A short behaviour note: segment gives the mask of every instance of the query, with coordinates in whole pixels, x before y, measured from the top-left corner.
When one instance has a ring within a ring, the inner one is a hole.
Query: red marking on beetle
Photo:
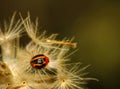
[[[37,54],[39,55],[36,55],[33,57],[32,58],[30,61],[31,66],[34,68],[39,69],[47,67],[46,66],[49,62],[49,58],[46,56],[42,54]]]

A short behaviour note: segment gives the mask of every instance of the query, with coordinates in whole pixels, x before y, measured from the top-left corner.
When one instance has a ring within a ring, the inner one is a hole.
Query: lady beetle
[[[37,54],[39,55],[36,55],[33,57],[32,58],[30,61],[30,63],[33,68],[40,69],[45,67],[49,62],[49,58],[46,56],[42,54]]]

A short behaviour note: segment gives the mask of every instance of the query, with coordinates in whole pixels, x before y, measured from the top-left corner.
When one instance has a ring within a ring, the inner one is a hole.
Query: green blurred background
[[[8,18],[10,18],[14,11],[20,12],[24,16],[22,17],[26,16],[28,11],[30,12],[32,20],[34,21],[37,15],[39,18],[40,23],[39,21],[41,31],[46,30],[48,34],[55,33],[59,33],[60,35],[59,36],[60,38],[65,37],[69,37],[69,38],[74,36],[76,41],[78,42],[78,47],[79,51],[76,52],[73,56],[73,61],[76,59],[82,62],[84,66],[90,64],[91,64],[91,67],[86,71],[90,72],[89,76],[95,77],[99,79],[99,82],[94,81],[90,81],[88,85],[89,89],[120,89],[120,76],[119,78],[120,72],[120,21],[120,1],[114,0],[0,0],[0,24],[4,20]]]

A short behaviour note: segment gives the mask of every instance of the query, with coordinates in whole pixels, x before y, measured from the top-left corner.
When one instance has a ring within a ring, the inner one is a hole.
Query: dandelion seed
[[[77,78],[67,73],[61,73],[59,74],[58,74],[56,82],[55,81],[53,89],[75,89],[75,88],[79,89],[83,89],[83,88],[79,86],[78,79],[75,79]]]
[[[18,40],[15,38],[19,38],[20,35],[23,31],[22,24],[20,20],[19,19],[16,23],[15,21],[15,17],[16,13],[14,13],[9,24],[7,25],[8,24],[4,24],[4,28],[0,28],[0,43],[2,50],[2,55],[4,62],[8,63],[7,62],[7,59],[13,59],[14,58],[16,53],[15,50],[15,40]]]
[[[22,26],[21,28],[22,24],[20,20],[19,19],[16,23],[15,20],[14,22],[16,13],[14,13],[9,24],[9,25],[4,24],[4,28],[2,28],[4,29],[0,28],[0,42],[1,44],[5,42],[7,42],[14,39],[20,35],[20,33],[22,33],[23,29]]]
[[[76,65],[74,62],[74,66],[71,64],[67,65],[72,69],[65,70],[67,69],[64,69],[58,70],[58,73],[56,77],[56,81],[54,83],[52,87],[52,89],[83,89],[85,88],[80,86],[87,83],[85,82],[89,80],[89,78],[84,78],[85,74],[83,73],[80,73],[80,71],[83,72],[81,71],[83,70],[79,70],[80,63],[76,63]],[[90,80],[94,80],[94,78],[90,78]],[[83,75],[84,74],[84,77]]]

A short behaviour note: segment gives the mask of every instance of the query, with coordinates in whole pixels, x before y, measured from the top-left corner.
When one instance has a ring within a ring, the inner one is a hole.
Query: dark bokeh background
[[[4,22],[2,21],[10,17],[14,11],[22,12],[20,13],[24,16],[26,16],[28,11],[31,13],[31,17],[33,20],[33,22],[36,17],[40,17],[39,18],[41,29],[41,31],[46,30],[48,34],[55,33],[59,33],[61,38],[64,37],[75,37],[78,44],[79,51],[74,54],[73,57],[74,57],[80,61],[85,65],[91,64],[91,67],[87,70],[90,72],[90,76],[95,77],[99,79],[99,82],[94,81],[90,81],[88,85],[87,86],[91,89],[120,89],[120,77],[119,79],[120,73],[120,1],[114,0],[0,0],[0,22]]]

